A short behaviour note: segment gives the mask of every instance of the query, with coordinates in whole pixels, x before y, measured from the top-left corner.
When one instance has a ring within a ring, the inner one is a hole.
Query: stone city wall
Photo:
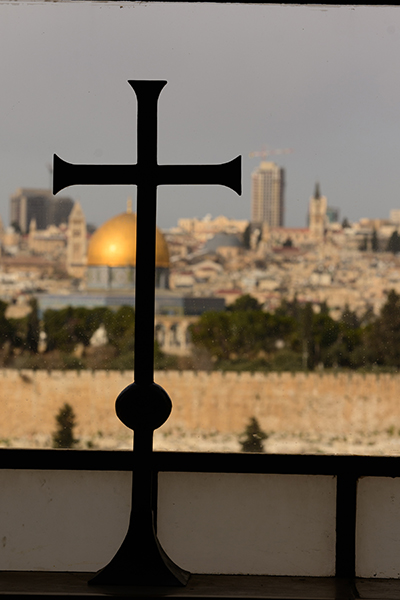
[[[400,431],[400,374],[338,374],[242,373],[157,371],[154,379],[172,396],[173,410],[170,418],[162,428],[165,432],[175,430],[239,433],[243,431],[250,417],[255,416],[264,430],[277,432],[337,435],[359,432],[368,433],[390,429]],[[133,380],[133,373],[113,371],[21,371],[2,369],[0,373],[0,440],[50,434],[55,430],[55,416],[66,401],[72,405],[77,417],[77,436],[95,436],[100,432],[105,436],[126,436],[127,430],[115,416],[114,403],[119,392]]]

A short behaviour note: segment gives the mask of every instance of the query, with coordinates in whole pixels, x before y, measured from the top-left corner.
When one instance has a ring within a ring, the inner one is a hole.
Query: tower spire
[[[320,199],[321,195],[320,194],[320,189],[319,182],[317,182],[315,188],[314,198],[316,199]]]

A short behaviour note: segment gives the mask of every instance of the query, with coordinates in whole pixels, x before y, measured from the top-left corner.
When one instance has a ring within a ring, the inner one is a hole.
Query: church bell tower
[[[316,184],[314,195],[310,198],[309,207],[309,227],[312,237],[316,240],[323,241],[325,234],[327,215],[327,199],[325,196],[321,196],[320,191],[319,183]]]

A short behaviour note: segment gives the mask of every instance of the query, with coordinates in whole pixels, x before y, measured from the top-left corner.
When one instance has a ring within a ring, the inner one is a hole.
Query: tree
[[[369,354],[373,362],[377,364],[400,368],[400,295],[394,290],[386,292],[387,298],[386,302],[382,308],[379,316],[372,325],[370,330],[368,342]]]
[[[329,315],[330,310],[326,300],[324,300],[320,303],[319,308],[320,306],[320,314],[327,315]]]
[[[104,322],[109,343],[116,348],[119,353],[133,352],[134,348],[135,322],[135,309],[131,306],[121,306],[114,314],[111,310]]]
[[[255,359],[264,348],[265,342],[268,339],[266,314],[261,311],[253,310],[246,310],[242,311],[233,311],[230,316],[230,336],[229,340],[231,353],[240,359]]]
[[[297,343],[294,344],[294,349],[297,345],[297,350],[302,352],[303,360],[303,368],[313,370],[317,365],[321,363],[325,366],[330,366],[331,361],[329,350],[336,341],[339,334],[339,324],[329,316],[329,308],[325,302],[321,303],[321,311],[315,314],[312,305],[309,301],[301,310],[297,328]]]
[[[373,252],[377,252],[379,249],[379,242],[376,229],[374,228],[372,233],[371,244],[371,248]]]
[[[350,228],[351,226],[347,218],[348,217],[344,217],[343,221],[342,222],[342,228]]]
[[[300,323],[301,331],[303,364],[303,368],[313,370],[315,365],[315,352],[312,327],[313,323],[313,309],[311,303],[307,302],[301,313],[301,319]]]
[[[5,301],[0,300],[0,345],[3,346],[7,342],[13,344],[16,332],[16,328],[10,320],[6,318],[6,312],[8,305]]]
[[[46,339],[47,351],[58,350],[66,351],[67,352],[72,351],[76,344],[76,341],[72,339],[72,333],[70,325],[71,317],[73,313],[73,309],[69,306],[68,308],[60,310],[47,309],[44,313],[43,318],[43,324],[46,335]]]
[[[366,235],[364,235],[362,240],[359,245],[358,250],[362,252],[363,252],[367,251],[368,247],[368,236]]]
[[[115,326],[115,315],[110,309],[103,307],[93,309],[89,309],[84,307],[72,307],[70,306],[60,310],[49,309],[44,312],[43,319],[44,328],[47,338],[47,351],[58,350],[65,352],[70,352],[79,344],[86,346],[90,345],[90,340],[93,334],[103,322],[106,327],[108,336],[110,340],[109,332],[107,328],[107,324],[112,323],[115,329],[113,341],[117,343],[120,339],[123,332],[122,329]]]
[[[192,325],[191,330],[193,344],[204,348],[209,351],[211,355],[217,363],[233,359],[244,360],[254,360],[264,353],[276,352],[276,341],[286,339],[295,330],[295,321],[290,317],[267,313],[260,310],[250,310],[235,310],[224,312],[211,312],[203,313],[198,322]]]
[[[226,312],[209,311],[202,314],[199,320],[190,327],[193,344],[204,348],[209,352],[214,359],[219,360],[229,360],[232,351],[231,338],[231,325],[230,314]]]
[[[17,222],[19,221],[13,221],[11,224],[11,226],[17,234],[22,234],[22,231],[19,223]]]
[[[264,313],[263,336],[263,340],[262,349],[267,352],[275,350],[277,341],[280,340],[286,341],[291,339],[296,330],[296,323],[294,317],[278,314]]]
[[[251,243],[251,224],[249,223],[243,233],[243,244],[245,249],[250,249]]]
[[[340,323],[347,328],[352,329],[356,329],[360,327],[360,320],[355,312],[350,310],[350,309],[347,303],[344,308],[340,319]]]
[[[387,249],[388,252],[393,252],[391,253],[396,254],[400,252],[400,237],[397,231],[395,230],[392,234],[388,242]]]
[[[240,443],[242,448],[241,449],[242,452],[257,452],[261,453],[264,452],[263,440],[267,440],[268,436],[264,431],[262,431],[256,418],[252,417],[249,422],[246,428],[244,433],[240,436],[244,438]]]
[[[361,326],[360,320],[357,316],[355,312],[350,310],[347,304],[338,323],[339,327],[338,336],[334,343],[330,345],[326,352],[326,361],[332,365],[351,368],[356,368],[365,365],[365,353],[362,352],[362,348],[364,339],[364,330]]]
[[[300,304],[298,300],[297,295],[295,295],[292,301],[285,299],[281,300],[281,305],[276,309],[275,314],[276,315],[284,316],[293,318],[295,321],[299,322],[300,318],[301,308]]]
[[[74,438],[74,434],[73,430],[76,425],[76,418],[72,406],[66,402],[61,408],[56,417],[57,428],[52,437],[53,439],[53,448],[73,448],[78,442],[78,440]]]
[[[40,331],[40,324],[38,314],[38,306],[36,298],[32,298],[29,303],[31,311],[27,317],[26,347],[29,352],[36,353],[38,352],[39,337]]]
[[[92,337],[94,333],[106,319],[106,316],[111,310],[105,307],[98,307],[93,309],[89,309],[84,307],[75,307],[71,315],[71,331],[72,335],[76,341],[76,343],[81,343],[85,346],[89,346]]]
[[[331,366],[330,350],[333,345],[338,339],[340,327],[337,321],[333,320],[328,314],[320,313],[313,316],[312,328],[312,332],[314,347],[314,365],[321,363],[325,366]]]
[[[259,311],[262,309],[262,305],[258,302],[256,298],[255,298],[249,294],[245,294],[236,299],[229,307],[229,311]]]
[[[374,312],[373,307],[372,305],[368,303],[365,310],[363,314],[360,318],[360,326],[365,327],[373,324],[376,320],[376,316]]]

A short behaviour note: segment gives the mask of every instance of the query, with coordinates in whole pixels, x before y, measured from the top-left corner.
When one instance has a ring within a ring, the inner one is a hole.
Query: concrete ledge
[[[0,572],[0,598],[27,598],[32,596],[58,597],[79,599],[114,598],[147,598],[158,599],[167,598],[181,600],[198,599],[216,600],[232,598],[275,600],[396,600],[400,599],[400,580],[323,578],[289,577],[244,576],[193,575],[186,586],[181,588],[170,587],[160,588],[149,587],[101,586],[92,587],[87,584],[93,573],[64,573]]]
[[[181,600],[194,598],[199,599],[245,598],[272,600],[350,600],[361,598],[387,600],[400,597],[400,582],[385,581],[381,587],[377,581],[363,580],[360,587],[362,593],[359,595],[358,582],[350,579],[326,578],[247,576],[193,575],[186,586],[178,588],[172,587],[154,588],[156,587],[101,586],[91,587],[86,583],[93,573],[56,573],[2,572],[0,576],[0,596],[4,598],[18,596],[22,598],[32,596],[59,596],[75,598],[175,598]],[[370,595],[375,592],[382,595]]]

